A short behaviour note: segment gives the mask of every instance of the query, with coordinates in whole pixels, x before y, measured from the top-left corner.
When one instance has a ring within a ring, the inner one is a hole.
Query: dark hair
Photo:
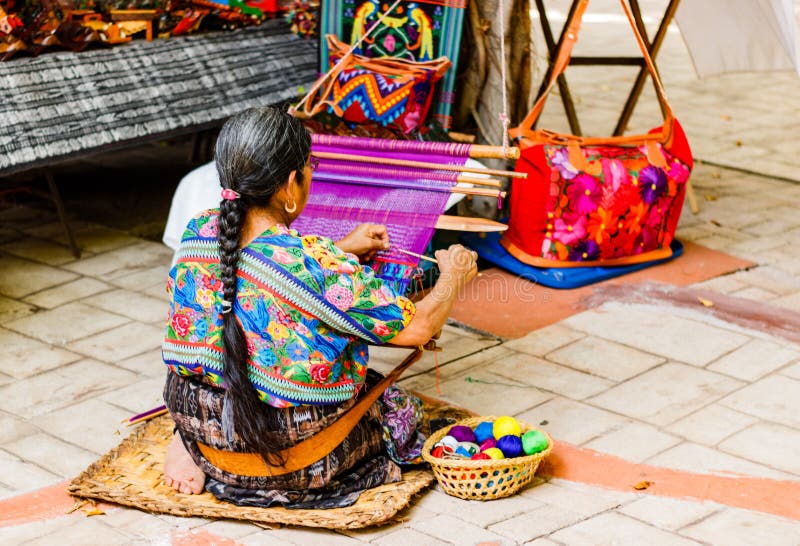
[[[222,127],[216,143],[215,162],[222,187],[239,193],[240,197],[234,200],[223,199],[220,204],[218,240],[220,257],[220,268],[224,300],[235,305],[237,290],[237,272],[240,253],[240,235],[247,211],[250,207],[267,207],[278,190],[287,182],[292,171],[300,178],[311,149],[310,136],[300,121],[279,109],[270,107],[259,107],[246,110],[230,118]],[[286,446],[286,438],[266,430],[266,420],[254,417],[266,410],[249,378],[248,369],[249,356],[244,333],[233,312],[223,313],[224,368],[227,390],[223,406],[222,424],[225,434],[231,439],[235,430],[245,447],[260,454],[271,464],[284,464],[275,454]]]

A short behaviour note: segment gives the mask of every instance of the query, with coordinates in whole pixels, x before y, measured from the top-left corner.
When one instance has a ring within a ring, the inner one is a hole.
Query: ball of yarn
[[[474,430],[474,434],[476,438],[476,443],[481,444],[488,439],[493,437],[493,422],[481,422]]]
[[[473,455],[472,455],[471,459],[474,460],[491,460],[491,457],[485,453],[477,453]]]
[[[474,454],[479,452],[480,450],[479,446],[475,443],[471,442],[460,442],[457,448],[462,448],[469,452],[470,456]]]
[[[497,460],[505,458],[505,457],[502,451],[495,447],[494,448],[490,448],[483,452],[483,453],[487,455],[492,459]]]
[[[522,435],[522,448],[525,454],[529,455],[543,451],[548,447],[548,441],[546,436],[541,432],[537,430],[531,430]]]
[[[521,436],[521,428],[517,420],[512,417],[506,416],[499,417],[494,421],[493,428],[493,436],[497,439],[508,435],[517,436]]]
[[[437,446],[432,449],[431,454],[434,457],[438,458],[442,458],[444,454],[444,446]]]
[[[447,435],[440,440],[437,445],[447,446],[454,450],[458,447],[459,441],[455,438],[453,436]]]
[[[497,448],[500,449],[507,458],[512,458],[520,456],[523,452],[522,441],[519,436],[509,435],[500,437],[497,441]]]
[[[448,435],[454,438],[459,442],[468,442],[475,443],[476,439],[475,435],[472,429],[466,426],[456,425],[458,426],[454,426],[449,430]]]
[[[490,448],[497,447],[497,442],[492,436],[481,443],[479,447],[481,452],[482,452]]]

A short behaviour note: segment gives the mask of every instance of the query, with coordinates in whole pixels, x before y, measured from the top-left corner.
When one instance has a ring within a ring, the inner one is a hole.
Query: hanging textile
[[[433,235],[437,221],[443,212],[459,173],[389,165],[368,164],[345,160],[321,159],[318,167],[314,172],[308,202],[303,213],[292,225],[302,233],[315,233],[337,240],[342,238],[359,224],[366,222],[382,224],[387,227],[392,248],[377,255],[372,265],[379,277],[390,283],[401,293],[405,291],[419,260],[397,249],[423,254]],[[402,141],[326,135],[312,135],[312,153],[325,152],[400,160],[424,161],[438,164],[463,165],[469,157],[470,145],[430,142]]]
[[[370,35],[354,53],[368,57],[394,57],[421,62],[444,56],[453,64],[438,84],[433,110],[435,117],[445,129],[450,129],[452,120],[451,113],[464,16],[466,12],[467,0],[417,0],[413,2],[402,2]],[[378,0],[326,0],[322,5],[320,36],[321,73],[331,68],[325,36],[330,33],[350,45],[357,43],[383,13],[387,6]]]

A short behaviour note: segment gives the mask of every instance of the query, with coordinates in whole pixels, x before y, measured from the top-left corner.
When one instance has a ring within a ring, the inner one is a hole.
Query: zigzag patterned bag
[[[385,126],[392,126],[406,133],[413,131],[424,123],[431,105],[435,85],[443,76],[452,63],[445,57],[426,62],[416,62],[393,58],[370,58],[348,53],[350,48],[333,35],[326,35],[333,70],[326,85],[307,101],[301,113],[305,118],[326,110],[349,122],[360,123],[370,120]]]

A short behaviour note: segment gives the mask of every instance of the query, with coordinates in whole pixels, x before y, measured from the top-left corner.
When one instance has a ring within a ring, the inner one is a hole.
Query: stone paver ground
[[[441,340],[438,389],[434,360],[429,356],[404,376],[403,385],[486,414],[512,414],[548,430],[557,441],[615,456],[629,462],[723,476],[738,475],[798,482],[800,473],[800,345],[761,330],[751,330],[714,318],[707,309],[610,302],[513,341],[447,326]],[[0,212],[0,458],[0,499],[14,498],[75,476],[128,433],[119,422],[133,414],[159,404],[164,373],[159,348],[166,303],[163,286],[172,253],[162,245],[78,220],[73,223],[84,257],[74,261],[52,213],[17,206]],[[0,528],[1,544],[377,544],[743,544],[800,545],[800,524],[778,516],[706,501],[653,496],[621,483],[618,491],[554,477],[511,498],[482,504],[449,498],[437,488],[426,493],[391,526],[348,533],[288,528],[268,530],[242,523],[152,515],[120,507],[94,519],[75,514]],[[694,285],[731,296],[800,313],[800,216],[796,214],[800,185],[720,167],[699,164],[692,179],[703,209],[698,215],[684,212],[677,236],[754,261],[755,267]],[[670,33],[659,59],[667,86],[699,158],[797,180],[791,149],[772,161],[773,144],[798,141],[780,136],[796,130],[800,83],[786,75],[732,77],[696,82],[678,34]],[[582,98],[582,107],[606,124],[612,110],[600,99],[621,81],[609,71],[607,80],[583,80],[603,92]],[[372,366],[386,370],[401,357],[396,349],[373,350]],[[621,32],[622,20],[605,26],[587,23],[584,34],[590,37],[592,29]],[[647,0],[644,12],[654,15],[663,2]],[[647,114],[647,95],[639,112]]]

